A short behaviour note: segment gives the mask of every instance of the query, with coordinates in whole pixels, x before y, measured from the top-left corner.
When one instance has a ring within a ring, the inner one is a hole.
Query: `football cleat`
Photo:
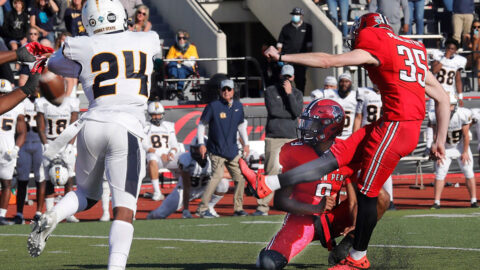
[[[4,217],[0,217],[0,225],[13,225],[13,223],[9,221]]]
[[[161,193],[154,193],[152,196],[152,200],[155,201],[160,201],[165,199],[165,196]]]
[[[68,217],[67,216],[66,221],[69,223],[77,223],[81,221],[78,219],[73,215],[72,215]]]
[[[440,205],[436,203],[434,203],[431,207],[430,209],[434,210],[435,209],[440,209]]]
[[[17,215],[14,217],[14,224],[25,224],[25,220],[24,220],[23,216]]]
[[[256,210],[255,212],[250,215],[255,216],[268,216],[268,212],[264,212],[259,210]]]
[[[245,216],[248,216],[249,214],[243,210],[239,210],[241,211],[234,211],[233,217],[234,216],[243,216],[241,217]]]
[[[182,218],[187,219],[193,218],[192,217],[192,216],[189,210],[188,209],[184,209],[182,212]]]
[[[331,270],[340,270],[361,269],[369,269],[370,267],[370,263],[366,255],[362,258],[359,260],[354,260],[349,254],[347,257],[338,264],[328,269]]]
[[[241,158],[239,160],[240,169],[247,182],[247,186],[249,190],[256,198],[261,199],[267,196],[272,193],[272,191],[266,184],[265,179],[265,175],[259,174],[258,174],[253,170],[249,168],[245,160]]]
[[[349,252],[353,245],[353,238],[350,233],[346,235],[340,242],[337,246],[333,247],[332,252],[331,250],[329,254],[328,261],[329,265],[335,265],[342,261],[343,260],[348,256]]]
[[[213,207],[209,207],[209,210],[212,215],[216,217],[220,217],[220,216]]]
[[[103,222],[107,222],[110,221],[110,213],[108,211],[104,211],[100,219],[99,220]]]
[[[471,203],[471,208],[479,208],[478,204],[476,203],[478,202],[473,202],[475,203]]]
[[[38,257],[43,251],[45,247],[46,242],[51,234],[55,228],[57,224],[56,220],[57,220],[55,212],[48,212],[43,214],[38,221],[34,221],[31,223],[32,231],[29,236],[27,242],[27,246],[30,256],[34,257]]]
[[[199,215],[201,218],[215,218],[217,217],[213,215],[209,210],[207,210],[200,212]]]

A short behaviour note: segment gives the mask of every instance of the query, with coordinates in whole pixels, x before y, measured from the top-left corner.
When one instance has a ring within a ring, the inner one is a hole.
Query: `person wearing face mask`
[[[291,21],[283,26],[278,39],[276,47],[281,54],[289,54],[311,52],[313,44],[312,41],[312,26],[309,24],[304,22],[303,19],[304,12],[302,8],[295,7],[290,14],[292,15]],[[294,65],[295,73],[295,84],[296,88],[303,92],[305,87],[306,77],[305,78],[306,70],[305,66]]]
[[[178,30],[176,34],[176,44],[170,47],[166,59],[185,59],[181,61],[169,62],[167,66],[168,72],[168,76],[171,78],[184,79],[194,73],[195,69],[195,63],[194,59],[199,59],[196,46],[190,43],[189,38],[189,33],[184,30]],[[182,92],[185,82],[183,81],[178,81],[177,84],[177,90]]]

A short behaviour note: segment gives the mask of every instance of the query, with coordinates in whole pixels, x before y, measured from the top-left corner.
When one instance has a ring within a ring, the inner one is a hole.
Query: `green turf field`
[[[133,242],[127,267],[129,269],[252,269],[258,253],[266,244],[281,225],[284,216],[270,216],[268,217],[255,217],[181,220],[177,219],[147,221],[143,220],[135,221],[135,238]],[[388,212],[377,226],[370,244],[369,257],[374,269],[480,269],[480,211],[469,209],[448,209],[444,210],[408,210]],[[110,223],[85,222],[76,224],[60,224],[49,241],[43,254],[37,258],[31,258],[26,251],[26,240],[31,228],[27,225],[5,226],[0,227],[0,269],[106,269],[108,250],[108,235]],[[318,243],[312,243],[307,249],[293,260],[286,269],[327,269],[327,251]],[[424,216],[433,214],[438,216]]]

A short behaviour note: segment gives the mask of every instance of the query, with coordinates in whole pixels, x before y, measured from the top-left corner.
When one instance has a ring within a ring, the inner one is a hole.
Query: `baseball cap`
[[[337,85],[337,81],[334,76],[328,76],[325,78],[324,85],[328,85],[335,86]]]
[[[229,87],[231,89],[235,88],[234,87],[234,82],[232,80],[228,79],[221,81],[220,88],[221,89],[223,89],[225,87]]]
[[[346,72],[342,74],[339,76],[339,81],[343,79],[346,79],[350,81],[351,82],[352,82],[352,78],[350,73],[348,72]]]
[[[281,70],[281,75],[284,76],[284,75],[293,76],[294,74],[294,67],[291,65],[284,65]]]
[[[302,8],[296,7],[291,11],[291,13],[289,14],[294,15],[304,15],[304,10]]]

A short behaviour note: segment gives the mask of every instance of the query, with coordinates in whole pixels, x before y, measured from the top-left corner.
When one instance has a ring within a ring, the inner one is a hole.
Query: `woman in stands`
[[[144,5],[140,5],[137,9],[135,13],[133,29],[132,31],[138,32],[142,31],[147,32],[151,30],[152,26],[151,22],[149,20],[149,9],[148,7]]]

